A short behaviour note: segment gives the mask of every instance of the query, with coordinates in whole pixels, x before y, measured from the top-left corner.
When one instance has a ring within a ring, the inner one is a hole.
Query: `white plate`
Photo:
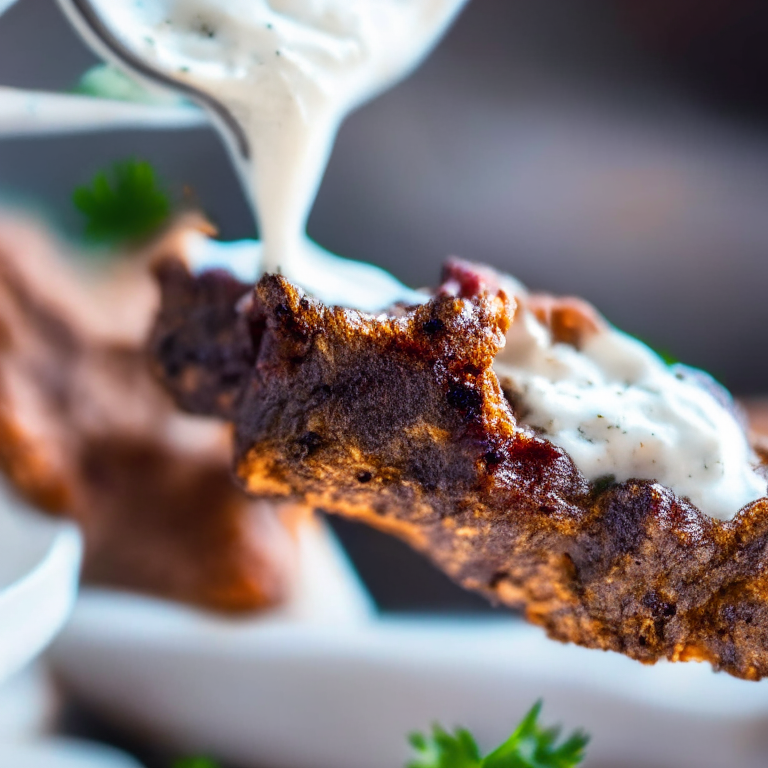
[[[40,662],[27,667],[20,673],[14,676],[0,686],[0,743],[28,740],[41,737],[49,733],[59,712],[59,699],[44,667]]]
[[[40,743],[6,745],[0,746],[0,764],[5,768],[142,768],[137,762],[124,754],[108,748],[69,740],[58,739]]]
[[[68,523],[34,513],[0,488],[0,682],[4,681],[40,653],[63,624],[69,614],[76,597],[82,546],[80,534],[74,526]]]
[[[708,666],[696,664],[645,667],[624,657],[547,642],[541,631],[512,620],[367,620],[327,622],[279,620],[231,622],[135,596],[92,591],[81,596],[72,621],[51,650],[56,669],[70,689],[104,716],[182,753],[210,753],[244,766],[270,765],[274,768],[397,768],[408,758],[405,734],[435,722],[471,727],[486,748],[498,744],[536,699],[545,698],[545,720],[588,729],[594,737],[589,753],[596,765],[628,764],[651,768],[764,768],[768,763],[768,687],[714,674]]]
[[[50,741],[31,743],[14,743],[21,733],[32,734],[41,727],[52,711],[52,702],[45,681],[30,671],[8,681],[45,648],[64,623],[72,608],[77,592],[82,546],[81,536],[74,525],[33,512],[0,487],[0,681],[7,682],[0,693],[0,766],[10,768],[137,768],[137,763],[113,751],[72,742]]]
[[[298,531],[300,573],[293,597],[286,605],[252,619],[224,619],[171,602],[105,589],[83,589],[72,619],[49,653],[58,677],[64,685],[98,708],[99,714],[142,728],[185,754],[207,753],[193,733],[176,739],[173,723],[181,710],[191,708],[205,725],[200,733],[203,744],[227,742],[211,735],[221,727],[221,717],[213,711],[227,712],[229,703],[221,711],[216,701],[224,690],[215,680],[218,665],[209,666],[208,654],[229,656],[232,639],[257,648],[264,633],[300,632],[326,629],[332,633],[359,626],[370,626],[375,618],[374,605],[331,531],[320,521],[304,523]],[[176,649],[186,661],[183,669],[177,669],[182,687],[190,683],[197,693],[190,699],[167,706],[162,701],[175,687],[165,688],[168,679],[163,671],[156,677],[152,671],[162,661],[167,650],[174,656]],[[121,689],[123,674],[133,679],[128,689]],[[214,752],[226,758],[234,753],[225,747]],[[125,659],[112,658],[126,651]],[[0,748],[0,766],[5,766]],[[132,715],[134,709],[140,712],[139,717]],[[141,668],[130,671],[135,663]],[[182,722],[190,722],[182,714]]]

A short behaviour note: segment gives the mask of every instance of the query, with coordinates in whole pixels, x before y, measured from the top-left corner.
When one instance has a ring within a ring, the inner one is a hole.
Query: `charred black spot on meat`
[[[447,397],[447,401],[450,406],[464,412],[467,418],[471,419],[476,417],[482,404],[482,396],[470,386],[466,385],[454,385],[449,391]]]
[[[425,334],[429,336],[434,336],[443,331],[445,327],[443,322],[437,318],[433,318],[425,322],[422,327]]]
[[[324,441],[321,435],[312,431],[308,431],[298,441],[305,451],[307,456],[314,454],[322,446]]]
[[[654,618],[671,618],[675,616],[677,609],[674,603],[664,600],[660,594],[655,591],[650,591],[643,596],[641,603],[650,610],[651,614]]]

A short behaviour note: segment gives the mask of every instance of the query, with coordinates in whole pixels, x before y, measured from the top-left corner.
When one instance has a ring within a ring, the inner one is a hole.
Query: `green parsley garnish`
[[[432,735],[412,734],[409,740],[417,756],[408,764],[406,768],[575,768],[583,762],[589,737],[581,731],[575,732],[565,740],[560,741],[560,727],[544,728],[538,722],[542,706],[541,700],[528,712],[509,739],[491,753],[483,757],[472,735],[466,729],[457,729],[452,735],[438,725],[433,726]],[[172,768],[220,768],[219,764],[207,758],[199,757],[182,759],[176,762]]]
[[[675,365],[680,362],[679,358],[678,358],[666,349],[657,349],[652,350],[669,366]]]
[[[576,732],[558,744],[561,729],[540,727],[538,720],[543,703],[538,702],[525,717],[508,740],[494,751],[482,758],[473,736],[465,729],[458,729],[452,735],[439,726],[434,726],[430,737],[415,733],[409,738],[416,753],[416,757],[408,764],[408,768],[574,768],[583,762],[589,737],[582,732]]]
[[[81,77],[71,92],[77,95],[162,106],[177,105],[186,102],[175,94],[148,90],[144,85],[117,68],[109,64],[98,64],[87,70]]]
[[[161,184],[155,171],[148,162],[131,159],[116,163],[108,170],[101,171],[95,175],[90,185],[77,188],[73,195],[74,206],[86,217],[85,235],[93,242],[112,245],[117,245],[141,240],[154,234],[169,220],[172,210],[170,197]]]
[[[667,349],[663,347],[658,347],[651,343],[646,339],[640,336],[634,335],[634,337],[661,358],[666,365],[671,366],[681,362],[680,359],[673,354]]]
[[[178,760],[174,765],[173,768],[220,768],[218,763],[206,757],[192,757]]]

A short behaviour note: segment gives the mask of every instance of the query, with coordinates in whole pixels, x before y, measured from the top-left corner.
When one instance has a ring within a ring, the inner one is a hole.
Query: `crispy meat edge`
[[[768,578],[767,570],[768,500],[755,501],[729,522],[714,521],[668,489],[649,481],[588,484],[565,452],[518,424],[491,367],[515,308],[501,291],[463,297],[441,293],[422,306],[380,317],[322,305],[279,276],[264,276],[254,290],[220,273],[190,274],[180,261],[166,260],[157,266],[164,302],[151,340],[156,372],[184,409],[217,415],[235,424],[235,468],[242,485],[254,496],[298,499],[313,507],[361,521],[406,540],[460,584],[504,605],[516,608],[558,640],[623,653],[646,664],[660,660],[704,660],[737,677],[756,680],[768,675]]]

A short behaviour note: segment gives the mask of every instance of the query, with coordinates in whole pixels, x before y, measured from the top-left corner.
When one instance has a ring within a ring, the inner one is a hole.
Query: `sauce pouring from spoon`
[[[58,0],[77,29],[99,54],[148,83],[180,92],[205,108],[224,138],[259,223],[261,248],[253,251],[251,279],[261,272],[281,272],[324,300],[340,304],[361,303],[360,286],[366,283],[361,309],[381,308],[395,300],[416,301],[419,297],[379,269],[333,257],[306,237],[306,224],[340,124],[349,112],[406,76],[428,54],[467,0]]]

